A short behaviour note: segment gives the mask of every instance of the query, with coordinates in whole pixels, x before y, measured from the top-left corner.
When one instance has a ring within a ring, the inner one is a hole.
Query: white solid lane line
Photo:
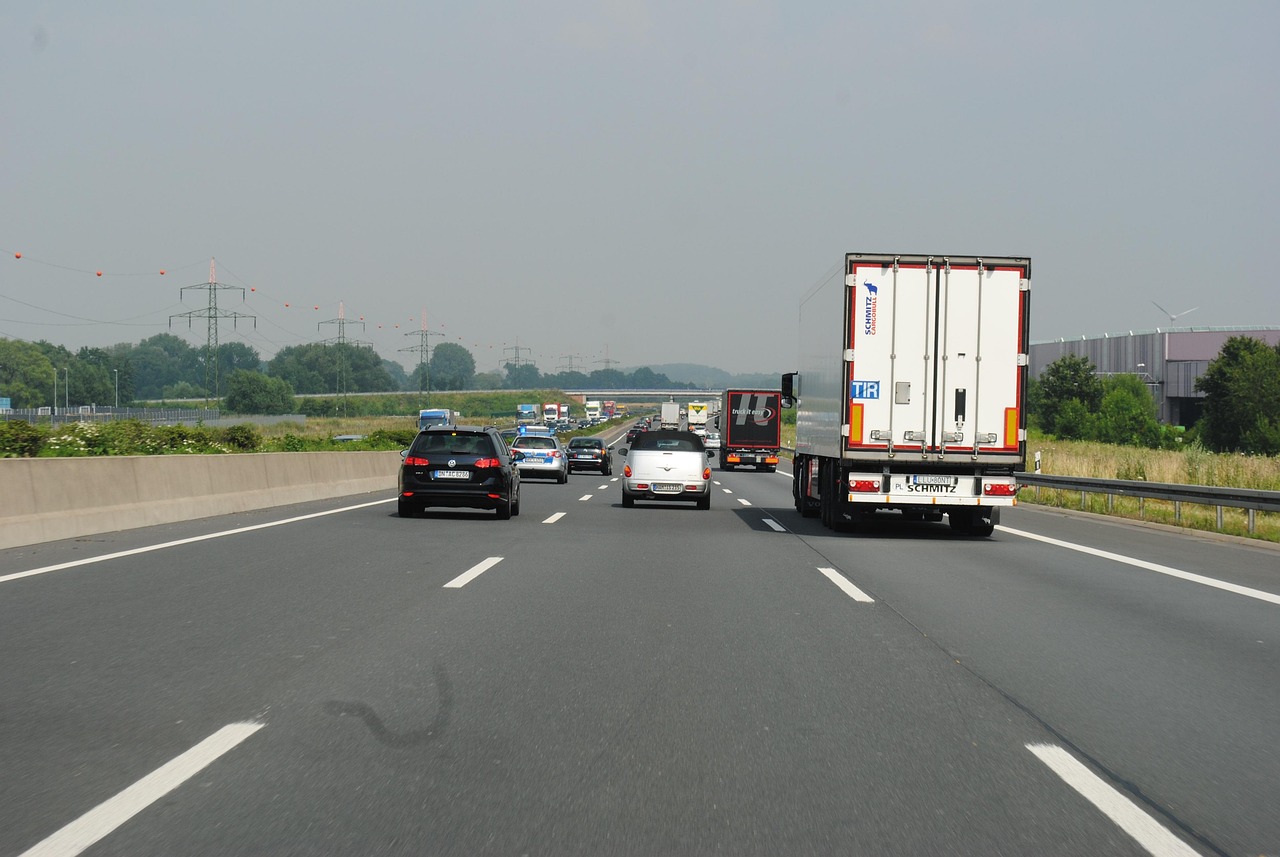
[[[110,560],[199,542],[288,524],[345,512],[385,503],[394,502],[396,497],[384,499],[290,518],[187,538],[139,548],[102,555],[6,575],[0,577],[0,583],[27,577]]]
[[[541,523],[548,524],[552,524],[556,522],[565,516],[566,512],[558,512],[553,514]]]
[[[1089,547],[999,525],[996,529],[1011,534],[1095,556],[1226,591],[1267,602],[1280,605],[1280,595],[1241,586],[1170,567]]]
[[[20,857],[69,857],[79,854],[177,787],[262,728],[262,723],[236,723],[228,725],[110,799],[23,853]]]
[[[1065,782],[1090,802],[1155,857],[1197,857],[1197,852],[1176,837],[1125,796],[1109,785],[1059,746],[1028,744],[1027,748]]]
[[[776,532],[787,532],[786,528],[778,522],[770,518],[763,518],[764,523]]]
[[[489,557],[471,568],[466,572],[445,584],[443,588],[461,588],[503,560],[503,557]]]
[[[849,581],[833,568],[827,567],[820,567],[819,571],[830,580],[847,595],[856,601],[864,603],[874,603],[874,599],[869,596]]]

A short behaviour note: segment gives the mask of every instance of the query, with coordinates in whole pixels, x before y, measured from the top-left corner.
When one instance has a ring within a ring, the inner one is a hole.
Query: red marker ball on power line
[[[160,275],[165,275],[166,271],[163,269],[162,268],[159,272]]]
[[[96,271],[96,275],[99,277],[103,276],[103,272],[100,270],[98,271]]]
[[[16,260],[17,259],[21,259],[22,257],[22,253],[17,251],[14,255]]]

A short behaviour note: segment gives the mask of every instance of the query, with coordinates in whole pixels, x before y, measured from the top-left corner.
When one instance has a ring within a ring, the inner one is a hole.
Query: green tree
[[[1148,387],[1135,375],[1121,374],[1107,377],[1103,382],[1104,392],[1096,418],[1091,421],[1091,439],[1114,444],[1158,448],[1161,444],[1162,430],[1158,420],[1156,403]]]
[[[1217,451],[1235,451],[1271,455],[1280,454],[1280,344],[1270,346],[1255,338],[1234,336],[1228,339],[1219,355],[1196,382],[1196,389],[1205,394],[1203,417],[1197,427],[1202,443]]]
[[[434,347],[429,366],[431,390],[460,390],[469,388],[475,373],[475,359],[467,348],[458,344],[445,342]]]
[[[1058,427],[1059,412],[1065,403],[1073,399],[1081,403],[1087,412],[1095,414],[1101,405],[1103,394],[1102,382],[1095,373],[1095,367],[1087,358],[1067,355],[1047,366],[1039,379],[1038,390],[1039,422],[1046,431],[1063,436],[1063,430],[1072,431],[1070,426]]]
[[[493,371],[476,374],[471,383],[473,389],[482,390],[497,390],[503,388],[503,377],[501,373]]]
[[[134,390],[137,398],[154,399],[163,397],[165,388],[184,382],[199,388],[203,388],[204,376],[201,354],[180,338],[171,334],[158,334],[141,341],[128,355],[133,371]]]
[[[283,414],[292,412],[294,407],[294,397],[292,389],[284,379],[272,377],[261,373],[244,370],[235,370],[228,379],[226,405],[231,412],[242,414]]]
[[[12,407],[22,409],[43,407],[51,404],[53,392],[54,365],[41,349],[33,344],[17,340],[1,339],[0,344],[0,397],[10,398]]]
[[[349,344],[313,344],[282,348],[268,365],[268,374],[287,380],[297,394],[336,394],[342,392],[389,392],[397,389],[397,385],[383,367],[381,359],[371,347]]]
[[[504,365],[507,377],[506,384],[507,389],[536,389],[542,386],[542,376],[536,365],[529,363],[519,365],[508,363]]]

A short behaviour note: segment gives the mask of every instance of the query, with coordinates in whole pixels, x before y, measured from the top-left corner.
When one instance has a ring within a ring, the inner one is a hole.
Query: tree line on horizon
[[[110,407],[118,401],[121,408],[135,402],[204,398],[227,400],[229,409],[239,412],[286,413],[294,395],[394,392],[602,387],[631,390],[656,387],[693,388],[693,384],[672,382],[667,376],[644,367],[628,372],[612,369],[544,374],[533,363],[506,364],[501,371],[477,372],[473,354],[463,346],[445,342],[433,347],[430,361],[408,372],[397,362],[384,359],[370,346],[350,343],[308,344],[285,347],[265,362],[255,348],[237,341],[219,345],[216,366],[206,366],[206,351],[166,332],[134,343],[122,343],[107,347],[82,347],[76,351],[44,341],[0,340],[0,398],[9,398],[13,409],[28,409],[51,405],[56,388],[58,407],[91,405]],[[234,405],[238,397],[242,406],[267,402],[272,411],[242,410]]]

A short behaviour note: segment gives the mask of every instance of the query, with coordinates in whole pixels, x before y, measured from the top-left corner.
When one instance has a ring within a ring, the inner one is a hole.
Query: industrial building
[[[1050,364],[1067,355],[1088,358],[1100,376],[1127,374],[1138,376],[1149,387],[1157,404],[1159,420],[1166,424],[1191,426],[1200,418],[1204,395],[1195,390],[1196,381],[1207,369],[1209,362],[1217,357],[1226,341],[1233,336],[1252,337],[1273,346],[1280,342],[1280,326],[1255,327],[1208,327],[1158,328],[1153,331],[1136,331],[1075,339],[1062,339],[1032,344],[1029,359],[1030,374],[1037,379]]]

